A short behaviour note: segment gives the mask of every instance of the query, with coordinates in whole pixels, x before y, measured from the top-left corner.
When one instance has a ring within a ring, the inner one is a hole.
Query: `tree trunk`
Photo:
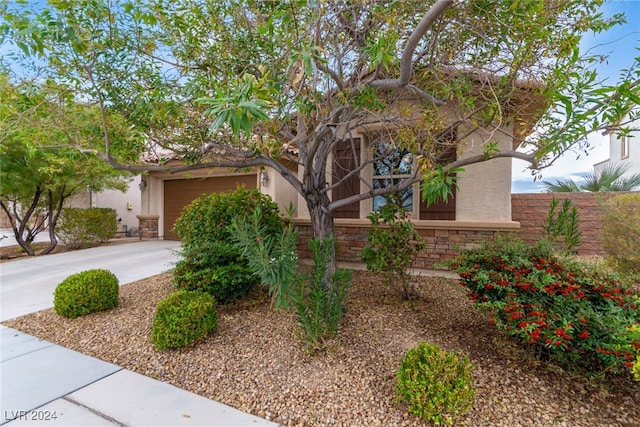
[[[59,216],[62,210],[62,207],[65,199],[64,195],[64,191],[62,191],[56,208],[54,208],[54,202],[53,193],[49,190],[48,197],[48,209],[49,213],[48,218],[48,225],[47,225],[50,243],[40,254],[41,255],[49,254],[54,250],[58,243],[55,234],[56,227]]]
[[[330,286],[331,280],[337,268],[337,264],[335,251],[334,230],[334,222],[333,213],[328,210],[327,207],[330,201],[326,195],[308,194],[305,197],[309,211],[314,238],[322,240],[332,239],[332,248],[326,274],[327,279],[326,282]]]

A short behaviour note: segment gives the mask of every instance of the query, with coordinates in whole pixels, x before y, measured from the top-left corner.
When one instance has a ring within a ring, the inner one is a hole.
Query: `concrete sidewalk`
[[[163,426],[276,426],[270,422],[167,384],[0,325],[0,423],[9,426]],[[176,259],[177,242],[163,241],[144,241],[89,249],[39,257],[21,259],[0,265],[0,292],[1,306],[0,319],[5,320],[51,307],[54,287],[68,275],[92,268],[104,268],[113,272],[123,284],[160,273],[171,268]]]

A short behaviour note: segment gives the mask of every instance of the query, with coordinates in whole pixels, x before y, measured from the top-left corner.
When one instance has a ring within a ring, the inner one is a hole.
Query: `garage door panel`
[[[245,175],[218,177],[169,180],[164,181],[164,239],[169,240],[179,240],[178,236],[172,232],[172,228],[179,216],[183,207],[188,205],[197,198],[203,195],[228,191],[233,190],[242,185],[247,188],[255,188],[257,183],[256,174],[252,175]]]

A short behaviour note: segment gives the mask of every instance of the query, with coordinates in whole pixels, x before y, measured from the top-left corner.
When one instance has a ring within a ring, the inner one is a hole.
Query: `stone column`
[[[158,224],[159,226],[159,215],[137,215],[139,222],[139,235],[140,239],[157,239],[159,235]]]

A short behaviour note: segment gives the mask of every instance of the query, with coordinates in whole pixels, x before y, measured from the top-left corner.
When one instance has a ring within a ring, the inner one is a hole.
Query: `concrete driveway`
[[[164,272],[172,268],[178,257],[176,251],[180,245],[179,241],[150,240],[99,247],[50,255],[24,258],[0,264],[0,322],[45,309],[53,307],[53,292],[59,283],[71,274],[94,268],[102,268],[113,272],[118,278],[121,285]]]

